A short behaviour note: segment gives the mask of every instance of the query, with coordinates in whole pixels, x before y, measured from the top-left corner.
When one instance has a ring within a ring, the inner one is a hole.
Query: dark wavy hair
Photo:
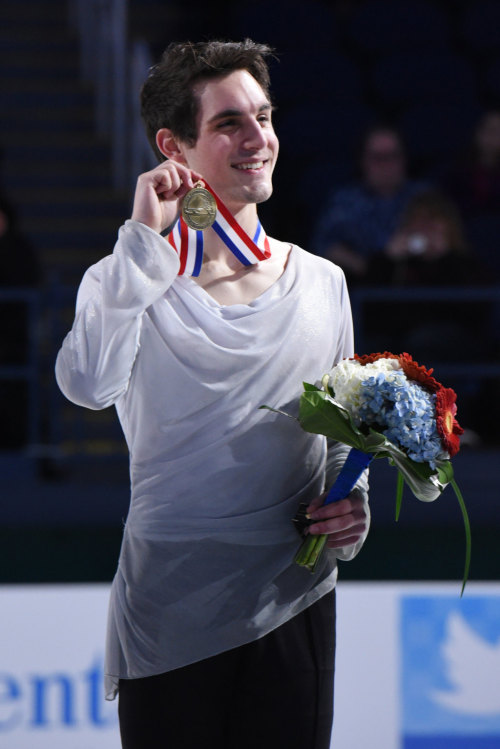
[[[165,157],[156,146],[156,133],[162,128],[169,128],[175,137],[193,147],[198,137],[196,120],[199,109],[199,100],[194,91],[194,85],[200,81],[225,76],[237,70],[247,70],[256,80],[270,99],[270,81],[268,65],[265,59],[274,54],[270,46],[246,39],[241,42],[213,41],[194,43],[171,43],[165,50],[159,63],[153,66],[141,90],[141,112],[148,139],[159,160],[164,161]]]

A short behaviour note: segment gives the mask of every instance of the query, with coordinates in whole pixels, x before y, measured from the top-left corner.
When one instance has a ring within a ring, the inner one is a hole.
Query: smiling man
[[[362,546],[368,527],[366,475],[347,499],[320,509],[323,491],[332,484],[346,457],[347,448],[302,431],[295,421],[258,408],[264,403],[290,411],[297,408],[303,381],[315,381],[339,360],[353,354],[352,323],[344,277],[340,269],[294,245],[267,237],[258,219],[257,204],[270,198],[279,142],[273,128],[267,63],[269,47],[249,41],[171,44],[142,87],[142,111],[147,132],[161,164],[138,178],[131,219],[121,228],[113,253],[88,270],[79,289],[75,321],[59,353],[56,368],[58,383],[68,399],[92,409],[116,406],[130,452],[132,495],[109,611],[106,665],[106,697],[118,696],[123,749],[151,749],[159,747],[327,749],[330,745],[333,703],[336,559],[351,559]],[[313,576],[292,561],[300,541],[291,519],[305,501],[314,521],[308,532],[329,534],[329,551]],[[180,209],[198,183],[217,207],[214,224],[202,232],[186,224]]]

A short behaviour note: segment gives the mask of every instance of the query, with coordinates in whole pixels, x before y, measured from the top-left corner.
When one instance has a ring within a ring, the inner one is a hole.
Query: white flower
[[[391,381],[395,372],[402,369],[397,359],[380,359],[372,363],[361,365],[357,360],[345,359],[335,366],[328,374],[329,378],[328,383],[334,393],[334,397],[348,410],[358,426],[361,422],[359,411],[364,401],[362,394],[362,383],[369,377],[382,373],[387,381]]]

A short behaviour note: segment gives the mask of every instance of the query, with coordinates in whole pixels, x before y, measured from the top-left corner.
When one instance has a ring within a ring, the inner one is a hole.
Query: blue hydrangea
[[[360,393],[360,405],[357,415],[357,422],[367,424],[385,435],[391,442],[405,451],[410,458],[418,462],[428,462],[432,468],[436,467],[435,460],[443,456],[443,447],[436,427],[435,410],[435,395],[430,393],[418,383],[408,380],[403,371],[393,371],[388,379],[385,373],[381,372],[362,381]]]

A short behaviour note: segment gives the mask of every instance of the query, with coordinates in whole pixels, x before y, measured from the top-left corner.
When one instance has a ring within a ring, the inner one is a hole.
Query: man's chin
[[[271,197],[273,190],[272,184],[266,184],[264,185],[259,185],[248,187],[245,191],[245,198],[248,203],[253,203],[257,204],[262,203],[266,201]]]
[[[225,191],[221,189],[218,195],[232,212],[238,210],[246,205],[263,203],[269,199],[273,192],[273,188],[272,184],[268,182],[259,184],[242,186]]]

